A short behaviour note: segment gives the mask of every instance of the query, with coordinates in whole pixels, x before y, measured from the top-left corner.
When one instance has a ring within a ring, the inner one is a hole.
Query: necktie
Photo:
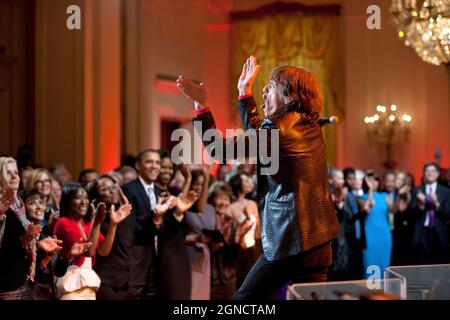
[[[150,206],[152,211],[155,211],[156,205],[157,204],[156,197],[154,191],[154,187],[152,184],[149,188],[148,186],[148,193],[150,200]]]
[[[432,194],[433,194],[432,187],[430,184],[428,187],[428,191],[426,197],[427,218],[428,223],[427,225],[430,229],[432,226],[433,228],[435,211],[433,207],[433,203]]]
[[[351,206],[352,212],[355,215],[359,213],[359,209],[355,195],[354,196],[353,192],[350,192],[348,196],[349,201]],[[355,228],[355,236],[357,240],[361,239],[361,223],[359,219],[356,219],[354,224]]]
[[[149,187],[148,188],[148,193],[150,201],[150,206],[152,211],[155,212],[157,201],[156,202],[156,197],[154,191],[154,186],[153,184]],[[154,238],[155,253],[157,256],[158,252],[158,235],[156,234],[155,233]]]

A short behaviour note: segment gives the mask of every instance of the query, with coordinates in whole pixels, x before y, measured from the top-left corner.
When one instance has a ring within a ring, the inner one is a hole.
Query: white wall
[[[210,95],[209,101],[212,108],[218,110],[226,107],[225,102],[228,98],[228,73],[229,68],[228,47],[228,30],[208,31],[208,24],[222,23],[225,16],[221,14],[211,14],[199,1],[190,0],[165,1],[161,0],[127,0],[127,27],[130,32],[127,35],[128,48],[127,55],[128,68],[127,79],[127,102],[128,108],[126,132],[127,153],[135,153],[144,148],[152,147],[156,148],[160,147],[160,119],[176,119],[189,123],[192,116],[193,106],[187,99],[178,92],[174,82],[157,80],[158,75],[174,77],[183,74],[207,84]],[[228,125],[226,116],[217,119],[219,128]]]

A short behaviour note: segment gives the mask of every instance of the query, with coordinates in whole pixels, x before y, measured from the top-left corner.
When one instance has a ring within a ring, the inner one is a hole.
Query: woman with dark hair
[[[170,154],[164,150],[160,150],[161,162],[161,168],[156,182],[155,183],[157,187],[165,192],[169,193],[169,194],[177,196],[179,191],[171,190],[170,183],[175,176],[176,168],[170,157]]]
[[[55,257],[56,251],[50,254],[41,251],[37,251],[35,275],[35,279],[33,287],[33,300],[52,300],[54,291],[53,285],[53,275],[51,262]],[[46,207],[44,200],[43,200],[39,191],[35,189],[32,189],[26,193],[24,197],[24,201],[27,217],[32,224],[41,225],[42,230],[37,239],[40,240],[44,239],[48,237],[53,237],[53,232],[49,229],[47,224],[43,224]]]
[[[234,197],[234,201],[230,206],[230,212],[232,216],[238,224],[247,223],[250,225],[250,229],[242,238],[239,244],[240,246],[240,251],[237,260],[237,287],[239,288],[253,265],[257,260],[261,253],[260,246],[260,223],[257,205],[255,201],[246,199],[246,195],[252,192],[252,184],[247,174],[241,173],[231,177],[229,181]]]
[[[365,278],[373,277],[378,278],[382,277],[385,269],[390,265],[392,248],[392,237],[388,217],[389,212],[388,195],[386,192],[379,192],[380,184],[380,180],[379,176],[372,172],[368,172],[364,179],[363,186],[364,194],[362,198],[364,201],[363,209],[366,213],[365,224],[364,223],[366,242],[366,247],[363,251],[363,258],[364,274]]]
[[[198,169],[191,171],[188,169],[183,171],[186,178],[190,183],[190,190],[194,190],[199,196],[198,200],[194,204],[190,210],[185,215],[187,229],[185,241],[187,250],[189,256],[191,269],[191,300],[209,300],[211,287],[211,270],[210,249],[209,245],[211,241],[210,237],[204,234],[205,230],[215,230],[215,211],[212,205],[207,203],[209,182],[210,178],[210,166],[205,166],[202,170]]]
[[[94,268],[101,280],[101,286],[97,294],[97,300],[123,300],[130,299],[129,284],[129,263],[133,241],[133,217],[130,215],[132,208],[117,182],[110,175],[102,175],[92,183],[89,195],[91,202],[105,203],[107,212],[105,220],[101,224],[100,232],[107,235],[109,227],[123,217],[123,221],[118,224],[112,248],[108,256],[101,256],[97,257]]]
[[[100,231],[101,224],[105,218],[107,211],[107,207],[102,201],[95,207],[89,200],[86,190],[79,184],[65,186],[61,203],[61,208],[62,216],[57,222],[55,226],[54,232],[57,237],[63,241],[63,253],[66,254],[70,249],[73,244],[81,240],[84,242],[91,242],[92,244],[86,251],[84,255],[75,257],[70,263],[83,269],[91,269],[94,264],[96,252],[101,256],[107,256],[111,251],[115,236],[117,225],[127,217],[130,212],[122,212],[111,207],[110,218],[111,222],[107,230],[106,236],[103,236]],[[95,292],[90,286],[79,288],[75,288],[75,291],[62,292],[62,299],[87,299],[91,300],[95,299]]]

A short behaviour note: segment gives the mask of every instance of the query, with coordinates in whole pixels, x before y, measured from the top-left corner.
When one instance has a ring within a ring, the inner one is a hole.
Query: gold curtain
[[[345,94],[343,57],[341,48],[340,29],[340,19],[337,15],[315,14],[304,15],[300,12],[289,13],[270,15],[256,19],[247,19],[233,22],[232,37],[232,88],[235,88],[245,59],[252,54],[257,58],[261,68],[254,87],[255,97],[258,105],[262,105],[262,89],[266,85],[271,69],[281,65],[290,65],[306,67],[316,76],[322,91],[324,106],[321,114],[327,116],[336,115],[343,119]],[[329,165],[335,165],[336,155],[336,127],[327,125],[324,129],[324,137],[326,145]],[[237,91],[234,90],[233,100],[237,98]]]

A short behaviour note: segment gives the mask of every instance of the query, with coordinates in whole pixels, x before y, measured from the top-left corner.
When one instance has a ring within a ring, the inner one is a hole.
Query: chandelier
[[[382,148],[383,148],[386,154],[386,160],[383,164],[387,170],[395,168],[396,164],[393,160],[392,154],[393,152],[393,147],[399,145],[408,141],[410,132],[410,124],[412,120],[412,116],[408,114],[404,114],[400,115],[396,105],[391,105],[390,108],[379,104],[376,108],[377,112],[373,115],[369,115],[365,117],[364,121],[366,125],[368,141],[372,144],[377,145]]]
[[[405,45],[413,47],[422,60],[435,65],[450,64],[450,0],[393,0],[390,10],[398,30],[399,37],[404,40]]]

